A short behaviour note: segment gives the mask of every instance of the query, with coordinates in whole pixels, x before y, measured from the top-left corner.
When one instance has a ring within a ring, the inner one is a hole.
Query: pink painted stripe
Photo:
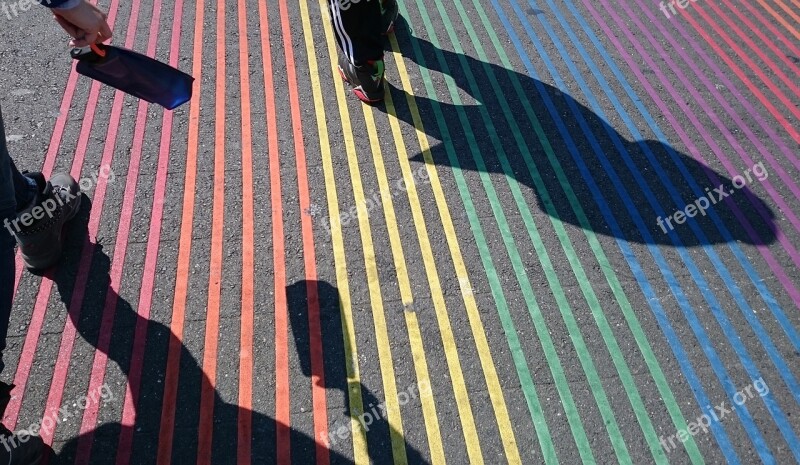
[[[44,162],[42,172],[45,177],[49,178],[52,172],[68,118],[67,118],[74,96],[79,76],[75,70],[75,64],[73,63],[68,79],[65,91],[56,121]],[[22,260],[21,255],[17,252],[16,261],[16,271],[14,289],[12,301],[16,294],[24,269],[24,264]],[[109,15],[109,23],[113,20]]]
[[[695,159],[701,163],[710,180],[716,185],[721,183],[713,170],[707,168],[700,151],[695,145],[662,99],[645,77],[636,63],[616,37],[612,34],[607,36],[612,41],[637,77],[674,128]],[[677,99],[694,126],[698,128],[701,135],[710,146],[720,161],[732,175],[739,174],[736,169],[694,114],[684,103]],[[656,74],[671,95],[680,95],[661,71],[644,48],[625,27],[620,27],[628,40]],[[776,275],[785,277],[784,285],[791,294],[800,296],[797,290],[772,255],[767,246],[759,245],[758,249],[770,265]],[[762,241],[736,205],[730,199],[726,199],[732,210],[751,238],[757,243]],[[678,69],[667,53],[663,51],[647,30],[641,30],[671,68]],[[584,1],[596,21],[607,34],[612,32],[596,10]],[[693,87],[688,89],[709,115],[717,121],[716,116],[708,105],[699,95]],[[621,6],[638,27],[644,27],[633,12],[626,5]],[[714,87],[684,55],[686,61],[705,84]],[[615,12],[609,11],[617,24],[624,26],[625,24]],[[736,143],[738,153],[748,160],[746,152]],[[665,32],[657,19],[651,17],[652,23]],[[777,231],[780,240],[788,242],[781,232]],[[763,147],[757,139],[750,139],[758,146]],[[719,129],[728,132],[724,125],[719,124]],[[732,138],[729,133],[725,135],[730,142]],[[771,193],[777,195],[770,186]],[[799,259],[795,254],[793,260]],[[643,4],[642,10],[646,11]]]
[[[152,298],[161,232],[170,148],[173,120],[173,111],[164,111],[162,121],[162,133],[159,152],[159,160],[153,197],[153,203],[144,269],[138,308],[139,317],[135,329],[131,363],[128,375],[128,385],[120,422],[121,429],[117,452],[117,465],[127,465],[130,460],[137,405],[140,391],[148,324],[152,302]],[[180,51],[180,40],[182,24],[183,0],[176,0],[174,10],[169,64],[177,68]],[[148,49],[148,54],[154,54],[154,50]]]
[[[736,122],[745,133],[764,159],[768,161],[773,170],[781,179],[796,197],[800,197],[800,188],[792,178],[774,158],[763,144],[752,132],[738,113],[733,110],[727,101],[710,81],[699,69],[696,65],[683,51],[679,50],[683,59],[692,69],[700,80],[715,97],[717,101]],[[702,107],[704,112],[711,118],[715,125],[715,130],[719,130],[748,166],[753,166],[755,162],[740,144],[710,105],[706,101],[694,86],[684,85],[692,96]],[[800,220],[771,183],[768,179],[761,183],[795,228],[800,231]],[[701,134],[715,152],[718,158],[732,176],[740,174],[732,163],[727,158],[724,151],[717,145],[709,131],[705,130]],[[670,66],[675,67],[675,63],[661,46],[647,31],[643,31],[660,56],[664,58]],[[645,54],[643,47],[636,42],[637,51],[646,55],[643,56],[661,79],[666,79],[649,55]],[[792,257],[796,265],[800,267],[800,255],[792,244],[787,239],[784,246]],[[677,98],[677,102],[696,126],[700,127],[696,116],[683,101]],[[757,202],[753,202],[754,206],[765,221],[771,221],[769,213]],[[664,81],[672,92],[677,92],[669,81]],[[642,24],[634,16],[633,20],[638,24]],[[719,183],[715,177],[712,181]],[[780,236],[785,238],[782,233],[778,232]],[[661,24],[655,24],[661,28]],[[626,9],[631,15],[630,10]],[[677,93],[672,95],[681,95]]]
[[[741,20],[757,34],[766,43],[772,47],[774,52],[778,55],[787,58],[781,51],[774,46],[774,42],[769,38],[763,37],[761,31],[763,27],[767,28],[771,35],[781,41],[795,56],[800,57],[800,48],[786,37],[782,32],[763,16],[759,10],[755,8],[746,1],[742,3],[748,10],[752,16],[756,17],[759,21],[761,25],[755,25],[728,0],[723,0],[723,3]],[[798,68],[795,64],[797,70]]]
[[[769,57],[761,50],[764,48],[759,46],[752,41],[745,32],[740,29],[738,25],[731,20],[721,9],[712,2],[707,2],[706,5],[710,6],[716,14],[716,18],[722,18],[729,29],[736,32],[736,36],[747,44],[752,51],[756,53],[762,60],[779,79],[784,82],[795,95],[800,95],[800,89],[796,81],[797,75],[794,80],[788,78],[781,68]],[[741,18],[762,40],[787,66],[794,69],[796,73],[800,70],[797,66],[788,59],[785,54],[778,50],[771,39],[765,38],[758,28],[753,26],[752,22],[742,17]],[[698,9],[703,17],[710,23],[715,30],[722,30],[718,24],[710,18],[701,5]]]
[[[123,204],[115,244],[110,274],[110,281],[106,296],[98,339],[94,353],[94,360],[87,392],[98,392],[104,380],[107,361],[107,357],[113,329],[113,325],[118,301],[118,292],[126,254],[136,188],[141,157],[141,140],[144,136],[144,123],[140,122],[146,119],[146,104],[140,103],[134,135],[134,143],[129,166]],[[89,464],[92,436],[91,432],[95,426],[99,407],[99,403],[91,403],[83,412],[83,418],[80,430],[81,437],[78,446],[75,464]],[[64,354],[67,359],[71,358],[71,354]]]
[[[60,408],[63,398],[63,392],[69,369],[69,365],[77,332],[76,325],[79,320],[95,248],[96,236],[99,226],[107,185],[107,179],[98,178],[88,229],[88,235],[82,255],[73,295],[68,312],[69,316],[65,324],[50,390],[45,409],[45,418],[54,414]],[[101,166],[110,166],[113,159],[124,99],[124,94],[119,91],[115,91],[111,115],[109,120]],[[133,2],[125,44],[125,48],[132,48],[135,38],[140,6],[139,2]],[[43,431],[41,437],[48,443],[52,442],[54,431]],[[78,152],[81,156],[85,155],[87,140],[81,140],[79,146],[85,147]],[[99,94],[95,93],[90,96],[90,100],[97,101]],[[75,178],[80,176],[80,170],[73,170]]]
[[[768,123],[761,114],[739,90],[728,77],[729,73],[723,72],[704,50],[701,45],[689,35],[680,23],[675,24],[676,29],[681,33],[683,40],[680,47],[671,33],[668,34],[660,23],[656,22],[652,14],[647,14],[653,22],[670,42],[673,48],[692,69],[717,100],[736,121],[739,126],[745,133],[750,141],[759,148],[759,152],[767,159],[771,161],[771,166],[779,173],[785,173],[783,169],[774,159],[761,141],[753,133],[749,125],[744,122],[737,112],[733,111],[725,98],[721,94],[713,83],[698,69],[695,59],[689,58],[683,46],[684,42],[691,44],[694,51],[699,55],[703,62],[707,64],[726,88],[735,97],[737,102],[743,106],[749,116],[755,119],[759,126],[771,141],[778,145],[782,153],[796,168],[800,170],[800,161],[796,155],[796,150],[790,149],[782,137],[778,135],[774,128],[774,123]]]
[[[88,392],[98,392],[104,383],[109,349],[118,300],[118,291],[124,267],[135,199],[147,119],[148,103],[140,99],[138,109],[131,152],[127,179],[113,256],[109,288],[106,295],[106,300],[89,385]],[[96,424],[100,403],[92,403],[84,410],[76,459],[77,464],[90,463],[93,430]],[[159,28],[162,4],[161,0],[154,1],[148,41],[147,55],[154,57]],[[145,270],[144,276],[153,275]]]
[[[787,174],[778,161],[772,156],[771,152],[752,131],[749,124],[745,123],[739,114],[733,110],[712,82],[700,71],[696,64],[696,60],[689,58],[684,48],[678,44],[672,34],[668,34],[649,11],[643,9],[660,31],[671,43],[673,48],[692,69],[701,81],[739,126],[773,170],[792,191],[796,192],[796,185],[793,178]],[[772,124],[767,123],[762,115],[755,109],[728,77],[708,55],[697,41],[694,41],[681,24],[676,23],[676,27],[683,37],[683,43],[689,43],[694,50],[711,69],[726,88],[744,108],[748,115],[753,118],[771,141],[778,145],[782,154],[796,166],[800,169],[800,164],[797,159],[794,151],[787,146],[783,138],[778,136]],[[780,267],[771,252],[760,247],[759,251],[776,274],[779,280],[787,290],[793,290],[792,294],[797,305],[800,306],[796,296],[797,291],[793,282]],[[776,238],[790,254],[794,263],[798,264],[797,253],[795,248],[784,234],[778,229]],[[791,217],[796,219],[793,211],[785,203],[770,185],[768,191],[773,199],[780,202],[784,213],[790,213]],[[727,127],[717,122],[719,128]],[[798,225],[795,220],[793,224],[796,230]],[[745,151],[745,160],[750,160],[747,156]],[[658,43],[652,39],[650,43]]]
[[[34,359],[39,337],[46,313],[48,303],[52,288],[52,273],[48,273],[42,281],[33,311],[13,383],[16,385],[17,393],[22,393],[12,398],[7,408],[3,423],[12,430],[15,428],[23,399],[28,376]],[[47,178],[52,173],[68,119],[67,118],[77,85],[78,75],[73,64],[50,143],[42,171]],[[92,125],[97,102],[95,98],[94,106],[87,105],[85,109],[81,132],[81,136],[88,138],[83,128]],[[119,0],[112,0],[108,12],[108,24],[113,29],[119,6]],[[72,171],[80,172],[83,164],[85,152],[80,153],[76,150]],[[17,287],[24,269],[19,254],[16,261],[17,273],[15,281]],[[99,93],[100,86],[93,83],[90,90],[90,96]]]
[[[683,16],[695,29],[701,35],[703,39],[729,67],[757,98],[773,115],[796,142],[800,143],[800,133],[783,115],[747,76],[743,71],[706,31],[691,15],[684,14]],[[749,67],[773,93],[784,106],[788,108],[795,118],[800,119],[800,109],[794,106],[784,94],[766,77],[761,69],[745,54],[739,48],[728,35],[715,28],[715,30]],[[704,12],[701,14],[708,20]]]

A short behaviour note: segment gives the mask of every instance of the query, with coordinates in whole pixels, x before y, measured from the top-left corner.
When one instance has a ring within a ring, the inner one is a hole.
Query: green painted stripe
[[[571,309],[569,302],[558,279],[548,254],[543,244],[527,203],[522,194],[494,125],[485,106],[480,106],[479,110],[486,126],[511,190],[535,249],[570,335],[605,424],[613,447],[620,462],[631,463],[631,459],[599,376]],[[448,15],[440,1],[436,0],[436,5],[473,94],[478,101],[484,100]],[[597,303],[593,306],[590,300],[590,305],[612,356],[617,355],[614,361],[619,370],[619,361],[632,382],[632,377],[625,363],[615,339]],[[514,118],[495,79],[493,83],[509,124],[516,125]],[[565,250],[571,266],[583,271],[579,260],[575,254]],[[530,154],[517,126],[515,136],[521,152]],[[503,238],[514,262],[514,255],[518,253],[513,243],[513,238]],[[559,240],[570,242],[566,232],[562,226],[559,236]],[[506,228],[502,209],[498,206],[498,221],[503,223]],[[471,27],[468,32],[475,43],[479,43]],[[523,289],[530,286],[526,278],[521,284]],[[457,2],[453,4],[463,13],[463,7]],[[518,277],[525,276],[517,269]],[[479,165],[478,169],[484,172],[485,168]],[[492,188],[490,198],[496,195]],[[603,325],[597,315],[602,316]],[[657,442],[653,430],[653,439]],[[482,58],[486,63],[485,53]],[[534,293],[529,288],[532,298]]]
[[[476,241],[492,292],[495,299],[503,328],[520,381],[521,387],[533,417],[533,422],[541,443],[550,445],[546,448],[545,459],[546,463],[553,464],[558,464],[547,425],[545,419],[527,363],[524,357],[519,338],[502,291],[502,285],[499,280],[481,227],[478,221],[468,188],[462,176],[457,176],[457,186],[466,208]],[[441,109],[437,107],[435,111],[437,121],[442,131],[442,136],[445,141],[453,141],[442,115]],[[412,93],[407,93],[406,97],[410,105],[412,119],[416,128],[424,127],[419,114],[411,103],[415,98]],[[429,73],[423,73],[423,81],[430,95],[434,93]],[[457,159],[454,154],[452,145],[448,142],[446,146],[454,163],[454,170],[460,170]],[[399,55],[401,53],[395,37],[390,37],[390,41],[393,51]],[[423,152],[424,159],[427,164],[435,165],[429,152]],[[406,17],[407,12],[401,3],[400,12]],[[420,55],[419,47],[415,45],[416,53]],[[420,62],[424,64],[424,58],[420,58]]]
[[[581,225],[598,262],[631,330],[675,426],[679,430],[686,428],[686,422],[634,311],[616,275],[588,222],[587,218],[570,185],[546,135],[538,119],[534,113],[508,58],[495,33],[480,2],[472,0],[478,15],[508,74],[529,119],[532,123],[560,183]],[[667,460],[631,375],[597,298],[567,235],[563,222],[559,219],[550,195],[540,176],[540,172],[526,147],[519,128],[511,113],[505,100],[500,98],[501,106],[514,131],[515,138],[536,186],[537,192],[551,219],[558,236],[605,340],[637,417],[656,461],[664,464]],[[462,5],[455,3],[461,18],[466,27],[480,58],[498,96],[502,96],[494,72],[488,64],[488,60]],[[705,463],[696,443],[692,437],[685,445],[692,462],[696,464]]]
[[[452,139],[439,106],[435,104],[434,111],[455,175],[457,187],[465,207],[481,258],[496,305],[517,373],[519,377],[521,388],[528,404],[539,441],[543,449],[545,462],[549,464],[559,464],[544,415],[527,362],[524,357],[523,350],[504,295],[502,291],[502,286],[493,263],[482,228],[476,215],[474,205],[452,145]],[[435,95],[429,72],[423,70],[422,78],[429,95]],[[418,62],[424,67],[424,59],[416,43],[414,47]],[[411,111],[416,127],[420,127],[418,113]],[[424,153],[425,163],[435,164],[429,153]],[[399,55],[400,51],[395,40],[391,39],[393,50]],[[403,3],[399,2],[402,15],[408,16]],[[407,99],[413,99],[413,95],[407,94]]]
[[[441,51],[437,51],[437,57],[444,72],[447,85],[465,131],[480,176],[524,296],[558,390],[563,402],[567,417],[581,455],[584,462],[594,462],[593,456],[567,381],[544,319],[539,308],[504,214],[480,153],[476,150],[477,141],[464,111],[455,85]],[[607,427],[619,459],[629,464],[630,458],[601,383],[571,312],[563,310],[566,297],[560,302],[566,324],[577,347],[579,357]],[[528,229],[536,231],[532,217],[507,162],[502,165],[517,205],[523,213]],[[497,154],[505,154],[485,107],[480,106],[480,110]],[[452,144],[445,144],[458,184],[464,182]],[[431,88],[429,74],[426,69],[418,45],[414,42],[414,47],[429,94],[435,96],[435,91]],[[426,11],[417,3],[434,47],[439,48],[438,41]],[[474,231],[480,230],[480,225],[474,215],[474,206],[465,198],[465,207]],[[481,99],[468,65],[461,58],[462,63],[474,95]],[[441,127],[442,126],[440,106],[434,102],[433,106]],[[541,255],[542,249],[536,249],[543,262],[549,263],[549,259]],[[479,244],[485,242],[482,233],[475,238]],[[450,25],[451,41],[457,42]],[[560,289],[560,284],[556,281],[550,284]],[[506,307],[500,312],[508,312]],[[493,293],[498,294],[493,288]]]
[[[461,4],[457,2],[455,5],[471,39],[499,101],[504,114],[512,130],[520,152],[523,156],[543,205],[545,205],[558,238],[588,304],[621,379],[624,388],[650,447],[653,456],[657,463],[666,463],[666,457],[637,388],[633,377],[617,341],[582,265],[574,249],[563,223],[554,210],[552,199],[544,184],[519,127],[504,96],[493,70],[489,64],[488,59],[474,29]],[[558,284],[558,279],[537,230],[529,230],[532,241],[539,255],[543,258],[542,265],[560,308],[569,309],[568,299]],[[545,138],[542,142],[542,147],[550,147],[549,141]],[[450,30],[449,20],[445,20],[445,26]],[[492,34],[493,45],[497,38]],[[503,54],[503,50],[499,48],[498,53]],[[527,104],[527,99],[521,98]]]

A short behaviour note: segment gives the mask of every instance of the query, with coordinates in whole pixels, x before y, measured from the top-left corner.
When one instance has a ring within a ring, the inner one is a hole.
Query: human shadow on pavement
[[[157,459],[168,348],[172,343],[180,347],[180,373],[173,434],[172,463],[179,464],[197,463],[198,431],[201,386],[211,383],[195,357],[167,326],[159,322],[142,318],[127,301],[117,295],[109,286],[111,261],[100,243],[93,244],[90,270],[79,315],[70,307],[81,257],[91,249],[80,245],[86,241],[85,227],[88,220],[89,200],[85,198],[79,216],[71,227],[66,255],[54,278],[62,303],[71,311],[69,316],[83,339],[96,347],[108,292],[117,303],[111,343],[106,354],[109,361],[117,364],[126,376],[130,375],[134,334],[137,327],[145,329],[147,334],[138,400],[135,404],[136,417],[133,426],[124,426],[117,422],[121,405],[114,406],[115,421],[107,421],[88,433],[57,444],[63,444],[49,464],[73,464],[80,448],[91,445],[90,464],[155,464]],[[276,421],[267,415],[225,402],[215,390],[211,464],[237,464],[237,422],[240,415],[252,415],[251,461],[255,464],[276,464]],[[315,451],[315,439],[294,430],[291,437],[296,446],[292,451]],[[119,461],[117,456],[121,434],[131,437],[130,460]],[[292,457],[293,463],[314,464],[314,455]],[[351,464],[351,460],[332,452],[331,457],[335,463]],[[123,403],[124,399],[117,393],[113,402]],[[91,366],[88,359],[83,366]]]
[[[346,365],[345,334],[343,330],[339,292],[335,287],[324,281],[310,281],[302,280],[287,286],[287,297],[291,328],[294,337],[303,374],[310,379],[312,378],[312,353],[309,326],[309,288],[318,295],[320,326],[322,330],[322,362],[324,369],[324,386],[327,391],[338,391],[347,407],[345,411],[329,415],[329,434],[332,443],[337,442],[344,447],[350,447],[352,431],[350,425],[351,413],[349,400]],[[366,432],[370,463],[379,464],[394,463],[391,438],[394,433],[382,408],[384,402],[380,400],[367,388],[361,383],[360,390],[364,412],[355,412],[354,417],[360,420],[356,423]],[[428,463],[416,449],[408,444],[404,444],[408,464],[423,465]],[[331,464],[343,463],[332,458]],[[369,412],[379,412],[375,415]]]
[[[630,140],[605,120],[567,93],[527,75],[470,57],[439,48],[425,39],[414,36],[407,23],[399,17],[395,36],[404,57],[430,70],[439,102],[420,95],[415,95],[426,134],[433,138],[431,152],[434,164],[463,170],[505,175],[530,189],[521,189],[527,203],[536,203],[541,211],[557,219],[600,234],[640,243],[677,245],[669,234],[674,230],[685,247],[738,241],[757,245],[774,243],[776,236],[775,216],[770,207],[749,189],[769,177],[766,166],[755,158],[756,167],[745,168],[733,179],[656,140]],[[588,225],[579,219],[556,174],[526,111],[528,105],[539,121],[553,149],[554,155],[575,195],[574,201],[587,217]],[[388,76],[389,88],[400,119],[413,126],[414,121],[406,103],[408,94],[391,84],[391,71]],[[443,76],[450,76],[458,87],[464,105],[454,105],[444,83]],[[514,202],[502,176],[492,176],[504,206]],[[617,172],[627,194],[620,194],[605,166]],[[664,185],[663,180],[670,181],[684,205],[679,207]],[[647,188],[665,211],[658,214],[646,197]],[[703,196],[703,201],[685,179],[686,173],[695,179]],[[502,102],[506,103],[519,129],[515,129],[504,115]],[[608,201],[605,214],[597,200],[597,191]],[[613,215],[619,227],[613,229],[605,215]],[[585,177],[591,175],[598,190],[593,192]],[[427,94],[423,82],[418,82],[417,94]],[[712,210],[719,216],[719,228],[709,215]],[[738,218],[728,201],[735,203],[741,212]],[[616,127],[624,127],[624,122],[614,114]],[[412,160],[422,163],[426,161],[420,152]],[[519,99],[515,81],[519,82],[523,99]],[[646,123],[637,119],[636,125],[644,131]],[[596,142],[587,137],[583,128],[589,129]],[[694,222],[702,234],[694,232],[689,222]],[[442,110],[440,119],[434,112],[436,105]],[[490,121],[496,132],[487,129],[486,119]],[[648,159],[648,151],[660,167]],[[686,213],[675,215],[687,205]],[[638,212],[642,220],[637,220],[633,212]],[[534,175],[542,180],[538,187]],[[475,76],[472,80],[464,68]],[[385,111],[384,104],[375,107]]]

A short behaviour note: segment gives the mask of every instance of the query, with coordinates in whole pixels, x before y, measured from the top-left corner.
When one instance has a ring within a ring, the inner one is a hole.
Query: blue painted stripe
[[[613,60],[569,0],[564,1],[588,35],[620,83],[661,142],[698,198],[705,194],[669,142]],[[774,345],[734,280],[712,246],[704,244],[703,248],[718,270],[744,315],[764,344],[781,373],[788,373],[787,383],[797,402],[800,403],[800,387],[785,362],[780,356]],[[754,269],[719,217],[715,210],[711,209],[708,214],[724,237],[729,247],[755,287],[759,289],[764,301],[772,311],[796,349],[800,349],[800,337],[765,285],[763,280]],[[664,169],[657,160],[627,113],[621,105],[617,105],[619,111],[653,167],[680,210],[687,206],[668,178]],[[603,89],[615,104],[620,103],[603,76],[598,73],[596,75]],[[702,243],[710,242],[696,222],[689,222],[690,226]],[[594,72],[598,69],[583,47],[577,47],[584,59]],[[577,44],[578,40],[562,19],[561,15],[557,14],[560,24],[566,29],[572,41]],[[546,0],[552,9],[556,9],[551,0]]]
[[[601,211],[615,235],[619,246],[663,330],[700,405],[710,405],[710,402],[677,336],[669,323],[659,302],[652,288],[628,243],[621,239],[622,233],[601,192],[583,163],[571,136],[543,85],[537,81],[536,86],[559,130],[567,143],[567,147],[577,164],[592,193],[597,200]],[[532,77],[539,78],[524,48],[504,12],[496,0],[492,0],[494,7],[507,30],[525,66]],[[710,426],[729,463],[738,463],[738,459],[722,426],[716,422]],[[676,298],[685,306],[687,302],[672,273],[666,273],[665,279],[673,290],[677,287]],[[534,40],[540,54],[550,70],[554,70],[553,63],[538,43]],[[659,265],[666,268],[666,263],[655,246],[649,247]],[[566,88],[559,74],[555,72],[556,85],[562,89]],[[535,36],[529,23],[525,22],[525,29],[531,37]],[[591,136],[594,151],[599,152],[596,140]],[[730,381],[723,369],[722,376],[730,386]],[[581,121],[583,130],[587,131],[585,120]],[[515,8],[519,16],[519,6],[514,1]],[[695,327],[700,325],[695,319],[692,323]],[[717,367],[722,367],[717,360]]]
[[[756,380],[761,377],[738,337],[721,310],[718,302],[699,272],[674,231],[669,234],[693,277],[699,284],[699,288],[704,297],[711,306],[713,312],[749,374]],[[606,125],[606,130],[642,189],[646,197],[657,213],[664,214],[662,209],[630,158],[616,131]],[[629,211],[633,214],[641,232],[648,238],[650,237],[646,228],[641,227],[641,218],[637,210],[629,202],[627,192],[594,140],[591,142],[604,167],[611,177],[617,190],[621,192]],[[565,28],[581,54],[607,93],[615,107],[622,108],[620,103],[595,64],[587,55],[583,47],[557,12],[560,23]],[[783,413],[777,405],[771,395],[766,395],[764,401],[789,444],[795,444],[794,435]],[[589,88],[569,57],[565,48],[546,20],[540,16],[540,21],[558,49],[573,75],[583,89]],[[526,30],[559,84],[563,85],[563,81],[544,50],[534,37],[530,25],[522,14],[516,1],[511,1]],[[779,370],[786,370],[781,373],[791,390],[796,382],[783,361],[775,350],[770,355]],[[743,313],[753,315],[740,293],[736,295],[737,289],[731,289]],[[605,118],[604,114],[591,91],[587,91],[587,96],[594,110],[600,117]],[[621,114],[635,138],[642,139],[637,129],[623,109]],[[715,352],[711,350],[710,343],[705,343],[704,349],[709,357],[718,359]],[[682,307],[688,319],[697,318],[687,305]],[[726,385],[726,390],[732,398],[736,391],[728,379]],[[718,267],[724,268],[712,250],[710,256]],[[579,121],[585,133],[593,139],[593,135],[583,122]],[[762,343],[766,336],[756,319],[756,333],[760,328]],[[701,325],[697,325],[700,330],[698,338],[707,340]],[[755,441],[760,441],[760,435],[753,426],[751,432],[756,434]],[[582,121],[583,119],[571,101],[570,105]],[[774,348],[769,340],[765,345],[769,351]],[[652,163],[653,157],[645,145],[645,150]],[[749,413],[745,412],[744,422],[750,422]],[[677,197],[677,204],[682,201],[672,189],[673,198]],[[730,276],[725,268],[724,278],[730,281]],[[702,232],[693,228],[700,236],[702,242]],[[530,6],[536,8],[535,2],[529,1]],[[635,96],[631,96],[634,101],[639,99]],[[711,247],[706,247],[707,254]],[[552,2],[547,2],[554,8]],[[682,292],[679,287],[675,290]]]
[[[761,342],[798,403],[800,403],[800,386],[741,292],[735,281],[711,245],[703,245],[704,249],[732,294],[734,299]],[[637,140],[675,202],[681,207],[685,205],[661,166],[657,161],[640,133],[599,69],[575,35],[552,0],[546,0],[548,4],[607,95]],[[670,236],[678,245],[681,256],[685,257],[692,276],[696,279],[714,314],[753,380],[762,378],[739,338],[701,274],[694,264],[675,233],[671,231]],[[582,22],[582,26],[624,87],[629,96],[662,141],[669,149],[671,156],[681,167],[681,174],[694,185],[696,194],[701,197],[702,192],[677,155],[667,142],[666,138],[616,65],[569,0],[565,0],[575,18]],[[786,417],[771,394],[762,397],[796,458],[800,462],[800,445]],[[640,186],[644,189],[651,204],[661,214],[665,214],[623,147],[621,153]],[[554,39],[556,46],[563,55],[567,52],[544,18],[540,19]],[[570,59],[565,58],[570,69],[584,89],[589,89]],[[709,242],[696,222],[688,222],[702,243]],[[597,114],[607,120],[593,94],[589,90],[588,97]],[[709,213],[716,218],[715,222],[722,232],[729,233],[712,209]],[[616,131],[609,130],[611,137],[618,140]],[[755,273],[748,260],[741,264],[746,265]],[[756,275],[757,283],[762,280]],[[535,7],[533,0],[528,2]]]

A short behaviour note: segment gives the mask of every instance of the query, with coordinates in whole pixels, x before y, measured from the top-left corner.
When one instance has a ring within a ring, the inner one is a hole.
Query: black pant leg
[[[330,13],[337,42],[340,48],[353,64],[358,66],[370,61],[383,59],[384,47],[383,32],[382,28],[380,0],[329,0]]]
[[[10,221],[16,218],[16,205],[12,169],[12,163],[6,147],[6,141],[1,112],[0,115],[0,371],[3,371],[2,352],[5,347],[12,303],[15,273],[15,265],[14,250],[15,240],[12,234],[13,229],[10,225]]]

